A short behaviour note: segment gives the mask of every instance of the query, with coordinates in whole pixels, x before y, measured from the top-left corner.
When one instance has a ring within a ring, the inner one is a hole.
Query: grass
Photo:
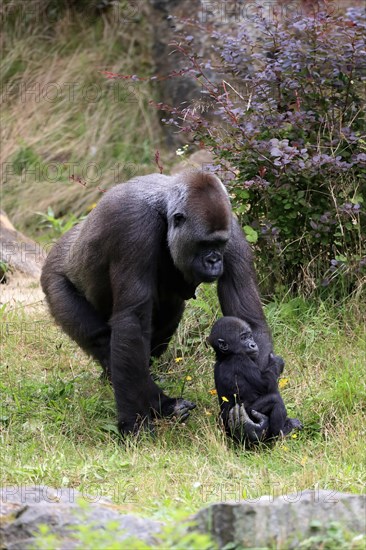
[[[9,18],[2,32],[2,60],[0,66],[0,78],[2,82],[2,144],[0,160],[4,183],[2,205],[17,228],[35,236],[39,234],[39,220],[36,211],[45,212],[50,205],[58,217],[72,210],[78,216],[87,212],[89,207],[99,199],[102,191],[135,175],[156,171],[153,152],[161,146],[157,113],[147,107],[150,92],[143,83],[121,80],[109,80],[102,74],[103,70],[124,74],[150,75],[152,68],[146,21],[141,13],[137,19],[124,24],[110,12],[103,17],[95,18],[67,10],[61,12],[49,22],[44,18],[44,28],[37,19],[24,21],[19,14],[15,28]],[[38,11],[30,9],[28,16]],[[72,180],[73,175],[83,185]]]
[[[308,488],[326,488],[348,492],[362,492],[365,481],[364,449],[366,397],[364,379],[365,355],[365,328],[357,309],[336,308],[324,303],[316,305],[299,299],[267,306],[266,311],[274,333],[277,349],[286,359],[282,393],[290,415],[303,419],[305,431],[269,446],[250,450],[235,446],[226,440],[217,424],[218,398],[209,392],[213,387],[213,356],[203,343],[218,310],[212,287],[206,287],[188,308],[183,323],[169,350],[154,370],[160,384],[172,395],[182,394],[198,404],[187,424],[159,421],[154,439],[146,437],[122,443],[115,426],[116,417],[112,389],[99,379],[100,367],[82,353],[54,324],[43,310],[29,311],[25,308],[4,309],[2,326],[4,338],[1,373],[1,398],[2,484],[34,484],[75,487],[85,494],[108,495],[123,509],[163,519],[178,511],[189,514],[210,502],[221,500],[255,498],[263,494],[285,494]]]

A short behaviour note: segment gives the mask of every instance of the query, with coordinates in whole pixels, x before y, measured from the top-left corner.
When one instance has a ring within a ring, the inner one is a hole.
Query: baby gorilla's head
[[[213,348],[217,354],[229,355],[230,354],[241,354],[245,353],[254,359],[258,356],[258,346],[254,340],[250,325],[244,321],[235,317],[226,316],[219,319],[214,325],[208,338],[208,342]]]

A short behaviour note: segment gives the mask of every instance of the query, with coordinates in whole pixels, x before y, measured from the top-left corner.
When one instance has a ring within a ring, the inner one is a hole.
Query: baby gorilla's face
[[[258,346],[257,345],[253,338],[253,336],[251,330],[245,330],[240,332],[239,336],[241,345],[244,351],[253,359],[254,359],[258,356],[259,352]]]
[[[214,349],[219,353],[228,354],[245,353],[253,359],[257,358],[259,351],[256,342],[254,341],[252,332],[249,324],[239,318],[233,317],[223,317],[214,324],[208,340]]]

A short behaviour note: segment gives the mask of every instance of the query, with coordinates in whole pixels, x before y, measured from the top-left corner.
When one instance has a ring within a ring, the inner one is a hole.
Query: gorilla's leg
[[[195,404],[180,398],[171,398],[165,395],[153,380],[149,370],[150,336],[150,327],[151,321],[150,316],[145,312],[149,309],[143,303],[133,312],[121,312],[114,314],[111,320],[112,331],[111,342],[111,366],[112,382],[115,394],[118,413],[118,425],[121,433],[137,433],[141,428],[152,430],[151,419],[158,416],[176,416],[182,421],[188,417],[191,409],[195,408]]]
[[[151,346],[151,357],[160,357],[167,348],[170,341],[178,326],[184,311],[184,301],[176,298],[161,305],[158,310],[154,311],[153,320],[153,330]],[[185,421],[190,414],[190,410],[194,409],[196,405],[190,401],[180,398],[169,398],[151,379],[151,388],[150,392],[151,398],[150,404],[153,416],[158,417],[167,417],[171,416],[176,417],[181,421]]]
[[[115,396],[118,414],[118,427],[122,433],[137,433],[141,428],[151,430],[150,398],[154,389],[149,369],[150,335],[151,318],[150,305],[142,300],[135,308],[125,308],[113,314],[110,322],[112,331],[111,336],[111,378]]]
[[[270,353],[269,358],[268,369],[273,369],[275,373],[277,378],[279,378],[283,372],[285,363],[282,357],[273,353]]]
[[[259,411],[269,416],[269,429],[267,437],[275,437],[279,435],[286,436],[294,430],[300,430],[304,427],[299,420],[295,418],[294,419],[287,417],[287,412],[281,396],[279,393],[274,393],[258,398],[253,404],[251,414],[255,411]]]
[[[154,309],[152,323],[153,328],[151,344],[151,356],[156,358],[161,356],[164,351],[166,350],[171,339],[177,329],[183,314],[185,306],[184,302],[176,297],[172,297],[172,299],[160,304],[158,308]]]
[[[110,343],[111,331],[109,325],[102,319],[94,308],[65,276],[57,274],[53,274],[52,278],[49,278],[47,286],[47,300],[52,314],[57,322],[70,337],[83,349],[101,364],[106,377],[110,377]]]

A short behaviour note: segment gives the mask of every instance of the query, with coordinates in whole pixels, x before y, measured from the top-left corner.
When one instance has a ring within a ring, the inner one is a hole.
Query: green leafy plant
[[[312,529],[315,534],[299,543],[298,548],[305,550],[361,550],[365,548],[365,539],[364,535],[354,535],[346,531],[339,523],[335,522],[330,523],[327,527],[325,533],[321,532],[323,527],[321,523],[317,521],[312,522]]]
[[[86,216],[77,217],[73,214],[57,218],[52,208],[49,207],[46,214],[45,213],[37,212],[37,213],[41,218],[41,223],[43,226],[51,229],[54,237],[59,237],[85,218]]]
[[[117,521],[109,521],[101,528],[97,526],[95,522],[83,523],[70,526],[68,536],[68,540],[73,542],[73,548],[93,548],[93,550],[153,550],[157,549],[166,550],[172,550],[176,549],[183,550],[215,550],[217,547],[209,535],[190,530],[192,522],[183,521],[180,514],[175,514],[175,521],[163,526],[160,532],[155,535],[156,541],[153,545],[143,541],[136,536],[126,538],[122,540],[118,537],[123,533]],[[31,546],[32,550],[50,550],[62,546],[62,539],[53,533],[47,525],[41,525],[37,534],[35,543]]]
[[[11,269],[8,263],[2,260],[0,260],[0,284],[2,283],[6,283],[7,281],[7,275],[11,270]]]

